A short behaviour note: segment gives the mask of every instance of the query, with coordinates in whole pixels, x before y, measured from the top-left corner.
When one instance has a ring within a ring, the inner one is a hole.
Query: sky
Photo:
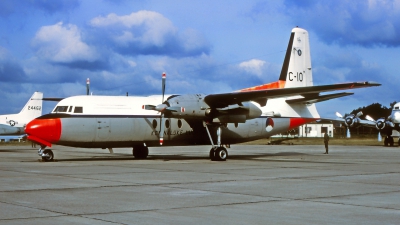
[[[90,92],[94,95],[146,95],[161,94],[161,73],[167,72],[166,94],[202,93],[207,94],[229,92],[278,80],[291,31],[296,26],[306,29],[309,33],[314,85],[361,81],[373,81],[383,84],[379,87],[352,90],[354,95],[316,104],[321,117],[334,117],[335,112],[348,113],[355,109],[377,102],[388,108],[393,101],[400,101],[398,94],[400,54],[400,0],[302,0],[218,0],[168,0],[1,0],[0,5],[0,114],[18,113],[35,91],[43,92],[45,97],[66,97],[86,94],[86,79],[90,78]],[[44,102],[44,113],[50,113],[56,102]]]

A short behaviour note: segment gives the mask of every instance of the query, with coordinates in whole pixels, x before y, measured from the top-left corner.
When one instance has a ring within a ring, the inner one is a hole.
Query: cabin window
[[[395,107],[393,108],[397,110],[399,109],[399,106]]]
[[[178,128],[181,128],[182,126],[182,122],[179,118],[177,122]]]
[[[152,123],[153,128],[156,129],[157,127],[157,121],[154,119]]]
[[[58,112],[67,112],[68,106],[57,106],[54,110],[53,112],[57,113]]]
[[[74,110],[74,113],[83,113],[83,108],[84,107],[76,106]]]
[[[165,122],[165,126],[168,130],[170,127],[170,121],[167,119]]]

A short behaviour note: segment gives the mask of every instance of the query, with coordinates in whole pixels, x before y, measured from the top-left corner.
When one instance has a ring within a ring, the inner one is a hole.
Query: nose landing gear
[[[46,162],[53,161],[54,157],[54,154],[51,149],[45,149],[46,146],[41,146],[38,151],[38,155],[42,157],[42,160]]]

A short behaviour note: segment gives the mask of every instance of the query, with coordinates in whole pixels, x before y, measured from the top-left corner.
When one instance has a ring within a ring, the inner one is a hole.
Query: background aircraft
[[[332,120],[338,121],[342,123],[346,126],[346,137],[349,138],[351,137],[350,130],[350,128],[356,128],[361,126],[374,127],[375,125],[375,123],[370,121],[371,120],[364,120],[359,117],[363,115],[364,114],[360,111],[356,114],[346,114],[343,116],[338,112],[336,112],[336,116],[340,119],[334,119]]]
[[[35,92],[22,109],[18,114],[14,114],[0,115],[0,135],[17,135],[25,133],[24,129],[26,125],[32,120],[42,115],[42,101],[43,93],[39,92]],[[3,139],[7,139],[6,137]]]
[[[112,152],[113,147],[133,147],[133,155],[137,158],[146,158],[148,154],[148,147],[164,145],[182,145],[205,144],[211,143],[212,147],[209,153],[211,160],[226,160],[228,156],[228,150],[223,146],[268,137],[294,128],[320,118],[314,103],[354,94],[345,92],[323,95],[319,94],[323,92],[377,86],[381,84],[366,82],[358,82],[313,86],[311,61],[308,34],[306,30],[299,28],[294,28],[291,34],[280,76],[278,81],[258,86],[243,89],[235,92],[209,95],[199,94],[167,95],[164,102],[165,80],[165,73],[162,80],[162,95],[145,97],[119,96],[76,96],[63,99],[57,105],[52,113],[42,116],[30,122],[25,129],[28,135],[28,139],[40,144],[39,154],[45,162],[52,160],[55,154],[49,149],[44,149],[54,144],[77,147],[98,148],[107,148]]]
[[[378,138],[379,138],[381,133],[383,133],[385,137],[384,140],[384,145],[387,146],[389,145],[392,146],[394,145],[394,141],[392,136],[393,134],[393,130],[400,132],[400,102],[394,105],[392,110],[391,115],[386,118],[380,118],[376,120],[374,120],[371,116],[367,115],[366,117],[369,121],[373,122],[376,127],[379,131]],[[398,141],[399,147],[400,145],[400,136]]]

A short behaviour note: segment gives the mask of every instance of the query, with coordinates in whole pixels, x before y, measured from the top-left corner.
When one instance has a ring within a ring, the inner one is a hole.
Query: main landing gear
[[[42,157],[42,160],[46,162],[53,161],[54,157],[54,154],[51,149],[45,149],[46,146],[41,146],[38,151],[38,155]]]
[[[391,135],[387,135],[384,140],[384,146],[388,146],[391,145],[389,146],[394,146],[394,140],[392,136]],[[400,138],[399,140],[399,145],[400,143]]]
[[[212,145],[212,147],[210,151],[209,156],[212,161],[226,161],[226,160],[228,157],[228,152],[226,148],[222,146],[221,141],[221,135],[222,131],[221,130],[221,126],[218,127],[217,134],[218,138],[218,142],[216,146],[214,144],[208,128],[207,124],[204,124],[205,127]]]
[[[143,145],[135,145],[133,148],[132,152],[133,156],[137,159],[146,159],[148,155],[149,151],[147,146]]]

